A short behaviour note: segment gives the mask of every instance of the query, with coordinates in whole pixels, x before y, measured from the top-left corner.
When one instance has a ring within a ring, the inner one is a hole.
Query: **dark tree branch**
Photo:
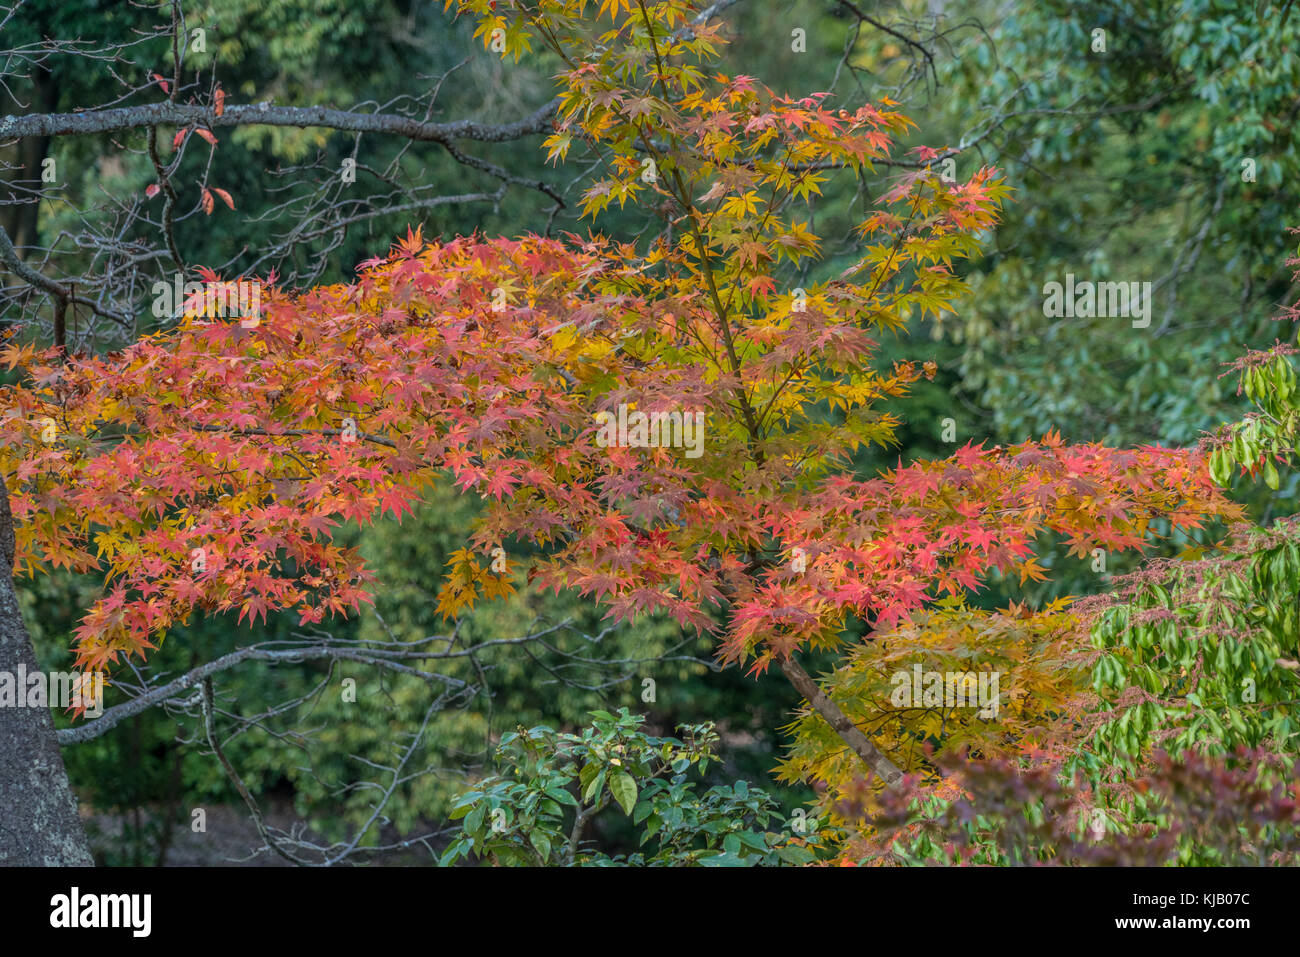
[[[242,780],[221,748],[217,739],[213,714],[213,691],[210,677],[205,677],[201,684],[201,698],[205,732],[210,748],[217,757],[228,777],[235,786],[248,809],[256,828],[264,843],[287,861],[303,867],[308,863],[298,859],[283,849],[270,836],[259,808]]]
[[[420,142],[452,143],[458,140],[505,142],[548,131],[560,104],[558,96],[526,118],[511,123],[487,124],[472,120],[431,123],[403,116],[379,113],[359,113],[324,107],[286,107],[263,104],[227,106],[218,118],[214,107],[166,102],[75,113],[33,114],[6,117],[0,125],[0,139],[17,139],[33,136],[59,136],[117,132],[166,124],[182,127],[214,128],[253,125],[304,128],[321,127],[344,131],[394,135]]]
[[[12,272],[30,285],[48,293],[54,301],[56,330],[62,326],[64,310],[70,305],[82,304],[88,306],[95,314],[111,320],[127,328],[131,326],[129,318],[119,313],[106,309],[91,301],[76,298],[74,287],[66,286],[45,276],[22,260],[4,228],[0,226],[0,265]],[[55,342],[61,346],[65,343]]]
[[[308,660],[339,659],[365,663],[427,679],[436,679],[459,688],[467,687],[467,683],[455,678],[426,672],[401,664],[382,652],[336,646],[323,646],[277,649],[249,646],[208,662],[168,683],[106,710],[98,719],[72,728],[60,729],[57,733],[58,744],[65,746],[97,738],[124,720],[149,708],[174,698],[215,674],[229,669],[245,661],[256,660],[284,663],[296,663]],[[429,656],[425,654],[410,653],[402,656],[416,659]]]
[[[839,5],[858,18],[860,22],[864,22],[922,53],[927,63],[928,67],[937,87],[938,78],[933,56],[923,44],[912,38],[887,26],[863,11],[854,3],[849,0],[838,0]]]

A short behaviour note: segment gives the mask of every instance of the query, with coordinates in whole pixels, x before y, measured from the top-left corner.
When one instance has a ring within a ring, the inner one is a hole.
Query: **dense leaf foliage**
[[[751,78],[708,71],[720,35],[681,0],[647,6],[551,0],[531,5],[470,1],[482,39],[511,57],[538,41],[565,63],[558,126],[546,145],[557,161],[579,140],[599,147],[606,162],[583,202],[592,217],[628,201],[649,203],[664,219],[659,235],[631,243],[599,236],[426,239],[415,229],[350,283],[296,292],[264,287],[260,314],[231,322],[191,300],[180,325],[108,356],[66,356],[12,343],[2,356],[24,379],[4,392],[0,463],[14,498],[20,571],[65,567],[104,574],[106,589],[76,630],[77,665],[96,669],[145,655],[192,615],[233,612],[240,623],[291,609],[305,625],[360,609],[373,579],[358,550],[330,537],[341,524],[404,515],[440,481],[479,495],[488,505],[471,540],[452,553],[439,608],[448,617],[514,590],[513,576],[496,564],[507,546],[532,549],[530,580],[593,598],[620,622],[655,613],[715,637],[722,661],[788,668],[805,652],[831,652],[835,670],[799,720],[788,774],[820,783],[828,810],[860,786],[862,746],[843,749],[851,726],[908,770],[918,766],[920,743],[938,737],[1002,750],[1029,747],[1045,719],[1072,708],[1075,692],[1049,639],[1062,608],[986,613],[963,602],[991,580],[1042,578],[1035,552],[1044,536],[1060,536],[1073,554],[1141,548],[1156,528],[1197,529],[1209,517],[1236,517],[1197,450],[1065,443],[1057,432],[1006,447],[969,443],[944,461],[912,461],[864,478],[849,468],[855,452],[896,443],[897,403],[928,370],[919,362],[881,363],[878,338],[950,310],[963,285],[955,269],[994,224],[1007,188],[987,167],[953,183],[921,165],[899,176],[858,226],[859,258],[833,279],[806,278],[826,254],[802,205],[831,174],[860,175],[887,158],[910,124],[887,98],[851,111],[825,108],[823,94],[785,97]],[[1015,669],[1006,717],[988,729],[965,717],[949,723],[942,704],[884,708],[881,675],[925,659],[960,663],[963,672]],[[488,804],[466,828],[476,850],[549,859],[557,844],[537,841],[558,819],[531,784],[492,783],[520,800],[538,798],[527,846],[482,831]],[[580,797],[634,806],[637,776],[600,766]],[[697,837],[723,808],[760,814],[736,795],[706,799]],[[657,853],[672,855],[695,845],[667,842]],[[920,146],[921,164],[940,154]]]
[[[442,856],[444,865],[473,854],[502,864],[607,866],[615,864],[725,866],[803,864],[817,859],[807,845],[816,838],[812,822],[799,817],[788,832],[765,829],[777,821],[774,802],[762,791],[742,781],[697,792],[691,773],[702,773],[713,758],[718,736],[710,724],[682,728],[682,739],[650,736],[640,729],[641,719],[622,708],[617,716],[598,710],[582,734],[561,734],[543,726],[504,734],[497,750],[498,761],[510,771],[486,777],[461,796],[451,813],[452,820],[463,819],[463,831]],[[650,844],[650,850],[612,856],[585,844],[585,828],[594,828],[605,808],[618,808],[639,827],[641,847]],[[575,808],[572,819],[566,815],[565,807]]]

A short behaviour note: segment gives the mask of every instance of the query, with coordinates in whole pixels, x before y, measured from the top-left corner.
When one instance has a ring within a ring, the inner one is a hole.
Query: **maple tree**
[[[1300,669],[1296,596],[1300,589],[1300,524],[1291,515],[1260,527],[1240,521],[1220,543],[1190,548],[1177,558],[1155,559],[1113,582],[1111,590],[1072,604],[1016,664],[1018,674],[1047,656],[1055,682],[1045,699],[1061,710],[1036,716],[1037,744],[991,759],[979,735],[963,737],[961,721],[946,739],[949,754],[926,754],[932,769],[891,795],[875,795],[859,780],[841,792],[837,813],[851,824],[844,859],[884,862],[1225,865],[1294,863],[1300,796],[1295,709]],[[1241,420],[1219,428],[1201,442],[1214,481],[1244,494],[1257,484],[1277,490],[1283,472],[1294,463],[1300,418],[1293,345],[1279,341],[1226,364],[1252,408]],[[848,685],[844,699],[874,701],[869,691]],[[981,762],[959,752],[971,743],[987,752]],[[1300,310],[1290,304],[1276,318],[1295,323]],[[935,736],[915,736],[923,749]]]
[[[951,309],[963,285],[954,265],[975,252],[1007,192],[991,168],[951,183],[925,165],[944,152],[922,146],[858,226],[860,258],[838,276],[814,279],[824,250],[803,205],[832,174],[867,175],[910,123],[888,99],[850,111],[824,108],[824,95],[780,96],[751,77],[708,73],[707,62],[724,39],[688,2],[464,2],[484,42],[512,57],[541,43],[564,63],[557,123],[545,146],[558,162],[578,140],[598,148],[606,164],[582,201],[593,218],[615,203],[644,202],[663,216],[662,232],[635,244],[600,236],[426,239],[419,229],[360,269],[357,281],[295,293],[264,285],[259,316],[230,323],[190,302],[176,327],[106,356],[65,355],[10,341],[1,356],[24,380],[4,390],[0,459],[17,525],[16,571],[64,567],[104,573],[105,591],[76,629],[77,667],[99,670],[145,654],[190,615],[233,612],[239,624],[292,608],[306,624],[360,609],[372,580],[357,552],[330,539],[339,524],[408,513],[423,491],[444,478],[490,503],[471,542],[455,555],[439,599],[446,615],[513,589],[513,573],[493,569],[493,551],[519,541],[541,550],[529,579],[596,599],[616,621],[656,613],[716,636],[721,660],[763,671],[776,664],[807,700],[787,772],[823,783],[828,807],[868,769],[876,782],[894,783],[916,766],[915,740],[936,733],[929,714],[898,730],[863,727],[874,706],[862,687],[921,647],[928,655],[977,645],[972,666],[1027,661],[1027,673],[1050,676],[1053,652],[1039,640],[1060,610],[981,612],[963,600],[992,576],[1043,577],[1034,552],[1043,534],[1062,535],[1072,553],[1142,547],[1158,518],[1181,530],[1233,513],[1196,450],[1065,445],[1056,433],[1005,448],[968,444],[948,460],[904,463],[865,479],[848,467],[855,452],[890,445],[900,420],[892,407],[925,372],[918,362],[879,368],[876,338]],[[597,416],[623,406],[651,413],[705,413],[703,455],[689,458],[681,448],[600,445]],[[1037,705],[978,733],[987,747],[1024,747],[1040,717],[1068,693],[1045,677],[1018,696]],[[800,664],[799,654],[829,649],[839,660],[824,689]]]

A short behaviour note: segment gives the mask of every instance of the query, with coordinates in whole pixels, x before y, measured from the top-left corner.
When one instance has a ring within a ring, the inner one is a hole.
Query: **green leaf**
[[[535,830],[529,833],[530,843],[536,848],[540,855],[543,862],[548,861],[551,847],[551,843],[545,832],[539,830]]]
[[[599,796],[606,779],[606,773],[605,769],[601,769],[585,788],[583,795],[583,800],[594,803]]]
[[[615,774],[610,780],[610,790],[615,799],[622,807],[627,815],[631,815],[636,802],[637,786],[635,781],[629,773],[621,771]]]
[[[708,866],[712,867],[723,866],[746,866],[746,863],[736,853],[718,853],[707,856],[702,856],[698,859],[698,863],[702,866]]]
[[[469,845],[462,839],[458,838],[449,845],[439,860],[439,865],[444,867],[449,866],[455,862],[467,849]]]
[[[793,845],[783,845],[775,849],[777,854],[782,860],[794,865],[804,865],[813,862],[816,858],[814,854],[806,848]]]
[[[458,798],[449,815],[451,820],[458,820],[469,814],[482,794],[478,791],[470,791]]]
[[[556,786],[552,786],[545,789],[547,795],[558,803],[577,807],[579,802],[576,797],[563,788]]]

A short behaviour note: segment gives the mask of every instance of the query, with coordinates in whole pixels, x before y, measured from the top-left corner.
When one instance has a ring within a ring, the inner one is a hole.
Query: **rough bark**
[[[449,143],[464,139],[486,142],[506,142],[550,130],[561,100],[557,97],[524,119],[494,125],[470,120],[434,123],[394,114],[352,112],[320,106],[304,107],[273,106],[268,103],[226,106],[219,117],[214,107],[167,102],[66,113],[31,114],[7,117],[0,124],[0,139],[112,133],[166,124],[182,127],[199,126],[211,129],[243,125],[328,128],[342,131],[397,135],[415,141]]]
[[[0,865],[53,866],[93,864],[56,738],[49,707],[5,707],[0,707]],[[0,670],[15,674],[22,664],[29,675],[39,667],[21,615],[12,581],[14,534],[6,487],[0,479]]]

